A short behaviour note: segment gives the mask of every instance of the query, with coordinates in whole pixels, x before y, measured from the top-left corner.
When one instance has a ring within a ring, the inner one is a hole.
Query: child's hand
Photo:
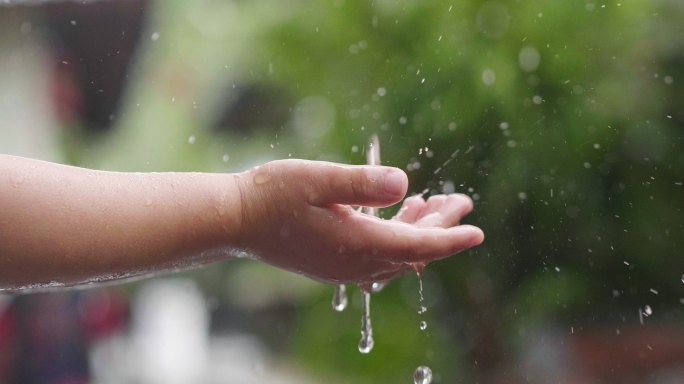
[[[420,195],[408,198],[395,219],[385,220],[357,212],[351,206],[385,207],[400,201],[406,193],[408,183],[406,175],[399,169],[376,166],[345,166],[331,163],[294,160],[284,160],[269,163],[239,175],[238,180],[241,194],[242,218],[238,245],[260,260],[322,281],[367,283],[378,280],[387,280],[401,273],[415,263],[424,264],[447,257],[481,243],[484,237],[483,232],[477,227],[459,224],[460,220],[472,210],[472,202],[467,196],[458,194],[432,196],[427,202]]]

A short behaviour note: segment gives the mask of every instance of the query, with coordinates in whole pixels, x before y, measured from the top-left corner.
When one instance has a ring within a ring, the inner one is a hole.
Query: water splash
[[[345,310],[347,306],[348,302],[346,291],[346,286],[343,284],[338,284],[335,289],[332,301],[332,306],[335,311],[341,312]]]

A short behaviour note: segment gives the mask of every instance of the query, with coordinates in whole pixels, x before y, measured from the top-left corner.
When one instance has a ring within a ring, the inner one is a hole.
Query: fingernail
[[[404,173],[400,171],[394,170],[385,175],[385,189],[386,193],[393,195],[402,195],[405,193],[406,181],[406,177]]]

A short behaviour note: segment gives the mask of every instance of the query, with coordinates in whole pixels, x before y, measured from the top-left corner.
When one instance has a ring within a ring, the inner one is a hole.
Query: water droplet
[[[518,56],[518,62],[521,69],[527,72],[532,72],[536,70],[539,66],[540,62],[540,56],[539,52],[535,47],[531,46],[526,46],[521,49]]]
[[[268,173],[264,172],[259,172],[261,173],[257,173],[254,177],[253,180],[255,184],[260,185],[270,181],[271,177]]]
[[[374,343],[370,314],[370,292],[364,291],[363,292],[362,310],[361,333],[361,339],[358,346],[359,351],[363,354],[368,354],[373,349]]]
[[[532,102],[536,105],[538,105],[542,103],[543,101],[542,97],[539,95],[535,95],[534,97],[533,95]]]
[[[362,354],[368,354],[373,349],[374,345],[374,340],[371,335],[362,336],[362,338],[360,341],[358,346],[359,350]]]
[[[653,312],[652,313],[652,309],[649,305],[645,305],[643,313],[647,316],[651,316]]]
[[[425,330],[427,329],[427,322],[425,321],[420,321],[419,326],[420,330],[424,331]]]
[[[150,37],[150,38],[152,41],[156,41],[159,40],[160,36],[159,32],[154,32]]]
[[[382,291],[385,288],[386,284],[382,282],[373,282],[371,286],[371,291],[374,293],[378,293]]]
[[[343,284],[338,284],[335,289],[332,301],[332,305],[335,311],[341,312],[345,310],[347,306],[348,302],[346,291],[346,286]]]
[[[420,305],[417,310],[418,315],[419,314],[422,314],[426,312],[427,312],[427,308],[425,306],[421,305]]]
[[[196,138],[195,135],[190,135],[188,138],[188,144],[192,144],[191,145],[195,143],[196,142]]]
[[[401,125],[405,125],[407,122],[407,118],[405,116],[401,116],[398,121],[399,121],[400,126]]]
[[[426,366],[420,366],[418,367],[417,367],[414,373],[414,384],[428,384],[432,383],[432,372],[430,368]]]
[[[382,97],[386,95],[386,88],[382,87],[381,87],[376,90],[378,96]]]
[[[496,73],[491,69],[485,69],[482,73],[481,78],[483,83],[487,86],[493,86],[496,81]]]
[[[231,157],[227,154],[224,154],[222,158],[223,162],[228,162],[230,158]]]

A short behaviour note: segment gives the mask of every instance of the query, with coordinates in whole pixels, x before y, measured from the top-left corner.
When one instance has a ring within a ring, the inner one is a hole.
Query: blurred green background
[[[472,196],[476,208],[467,221],[485,230],[485,245],[429,266],[423,276],[428,313],[418,316],[418,280],[407,275],[373,296],[372,311],[377,345],[370,355],[358,354],[360,299],[353,289],[350,308],[340,315],[330,308],[332,289],[247,260],[230,261],[188,274],[214,303],[213,330],[221,332],[222,308],[238,308],[248,330],[259,335],[277,357],[322,383],[409,383],[416,365],[430,365],[438,383],[597,382],[669,383],[684,370],[684,235],[684,90],[684,2],[674,0],[576,1],[407,1],[397,0],[265,1],[119,1],[141,18],[130,60],[121,70],[123,87],[103,121],[82,116],[54,119],[58,161],[106,170],[235,172],[274,159],[292,157],[363,164],[365,143],[374,132],[380,136],[383,163],[407,170],[411,193],[459,192]],[[67,52],[49,32],[87,27],[95,5],[69,5],[60,13],[48,6],[0,7],[4,45],[25,51],[27,44],[52,47],[44,66],[48,73],[77,64],[79,52]],[[107,46],[117,39],[81,32]],[[426,331],[417,329],[421,318],[429,323]],[[89,89],[71,77],[75,89]],[[115,48],[96,57],[106,61]],[[24,20],[33,20],[27,34]]]

